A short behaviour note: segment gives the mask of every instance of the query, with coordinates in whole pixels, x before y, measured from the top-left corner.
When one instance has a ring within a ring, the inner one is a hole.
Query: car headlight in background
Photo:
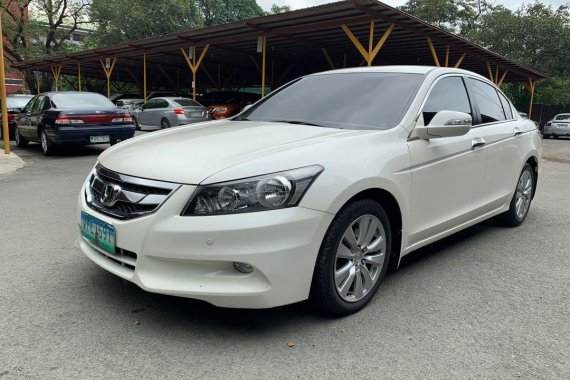
[[[296,206],[312,183],[325,168],[319,165],[305,167],[276,173],[198,187],[182,213],[183,216],[217,215],[250,212],[270,210]]]

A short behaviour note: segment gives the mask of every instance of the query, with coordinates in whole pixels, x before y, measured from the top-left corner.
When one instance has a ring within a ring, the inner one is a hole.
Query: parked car
[[[15,140],[18,147],[26,147],[30,141],[40,142],[42,151],[46,156],[54,153],[58,145],[63,143],[84,145],[91,144],[109,143],[112,145],[120,141],[133,137],[135,130],[131,115],[124,110],[116,107],[112,102],[102,95],[88,92],[67,91],[63,92],[49,92],[36,95],[16,117]]]
[[[543,132],[543,138],[558,138],[561,136],[570,136],[570,113],[557,114],[552,120],[551,120],[545,124]]]
[[[169,128],[172,126],[176,126],[206,121],[211,119],[207,108],[189,98],[169,97],[153,98],[140,107],[135,108],[132,114],[137,129],[146,128]]]
[[[224,119],[235,115],[241,111],[246,105],[250,105],[260,99],[260,95],[258,94],[243,92],[219,92],[221,93],[208,94],[215,100],[211,101],[208,100],[208,107],[211,111],[213,119]],[[209,99],[207,95],[205,99]]]
[[[141,98],[143,97],[139,94],[125,93],[119,93],[115,94],[112,94],[109,98],[115,105],[119,105],[117,104],[119,101],[123,101],[123,99],[132,99]]]
[[[139,96],[140,97],[127,97],[120,99],[118,99],[116,103],[118,107],[125,109],[131,112],[137,107],[142,105],[145,101],[143,97]],[[150,92],[147,97],[147,101],[154,98],[159,97],[166,97],[175,96],[175,92],[165,91],[163,92]]]
[[[361,309],[375,295],[389,265],[397,266],[402,257],[419,248],[496,215],[511,227],[522,224],[527,216],[536,188],[541,160],[541,138],[533,123],[520,117],[507,97],[488,79],[467,70],[418,66],[380,66],[348,69],[309,75],[288,83],[234,118],[210,122],[213,128],[188,128],[162,131],[105,150],[86,180],[78,200],[77,221],[80,225],[79,247],[94,263],[148,291],[200,299],[219,306],[243,308],[268,308],[309,299],[322,310],[335,315],[346,315]]]
[[[11,141],[14,137],[14,131],[16,115],[24,108],[33,96],[34,95],[19,95],[11,95],[7,96],[6,100],[8,116],[9,138]],[[3,138],[2,128],[0,126],[0,138]],[[2,116],[0,112],[0,122],[1,124]],[[2,101],[0,98],[0,102]]]

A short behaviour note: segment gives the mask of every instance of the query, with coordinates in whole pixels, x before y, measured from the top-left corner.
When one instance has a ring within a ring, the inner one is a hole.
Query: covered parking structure
[[[134,83],[146,97],[147,91],[163,83],[173,90],[191,89],[195,98],[197,89],[203,90],[260,86],[262,97],[269,88],[273,89],[293,78],[306,74],[336,68],[379,65],[428,65],[458,67],[484,75],[497,84],[519,81],[529,89],[531,99],[530,116],[536,80],[544,78],[542,74],[376,0],[347,0],[305,9],[151,38],[22,63],[18,65],[19,69],[52,73],[57,90],[63,76],[77,76],[77,90],[82,90],[82,77],[97,78],[107,80],[107,95],[110,95],[112,81]]]

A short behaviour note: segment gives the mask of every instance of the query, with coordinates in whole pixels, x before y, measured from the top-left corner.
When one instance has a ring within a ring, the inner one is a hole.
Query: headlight
[[[183,216],[217,215],[270,210],[296,206],[312,183],[324,169],[320,164],[292,170],[211,185],[199,186],[182,213]]]

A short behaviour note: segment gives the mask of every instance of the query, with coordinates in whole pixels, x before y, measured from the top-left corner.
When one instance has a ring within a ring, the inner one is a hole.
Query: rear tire
[[[163,118],[160,125],[161,129],[170,128],[171,126],[171,125],[168,119],[164,118]]]
[[[42,152],[45,156],[49,156],[54,154],[56,150],[55,144],[49,140],[49,139],[44,129],[42,128],[39,133],[40,137],[40,143],[42,151]]]
[[[551,136],[547,134],[543,134],[543,139],[550,139]]]
[[[526,163],[519,177],[513,198],[511,199],[509,210],[500,215],[504,224],[511,227],[515,227],[521,225],[527,217],[532,200],[535,184],[535,174],[533,169],[530,164]]]
[[[345,316],[356,312],[363,308],[372,298],[377,291],[389,265],[391,242],[391,231],[388,215],[379,203],[366,199],[351,203],[339,212],[331,224],[322,243],[315,266],[310,296],[310,301],[321,311],[332,316]]]
[[[28,140],[21,136],[17,127],[15,128],[14,129],[14,137],[16,144],[16,146],[22,148],[27,146],[29,142],[28,141]]]

